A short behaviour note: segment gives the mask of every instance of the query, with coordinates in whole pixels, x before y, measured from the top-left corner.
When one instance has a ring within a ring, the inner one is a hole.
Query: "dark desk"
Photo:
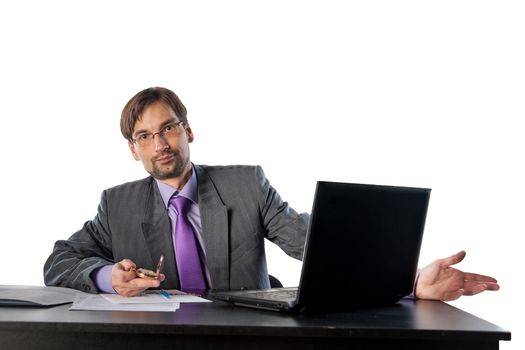
[[[110,312],[68,311],[69,304],[50,308],[0,307],[0,349],[171,349],[263,349],[267,350],[290,349],[460,349],[498,349],[499,340],[510,340],[510,332],[442,302],[404,300],[394,306],[350,312],[292,315],[234,307],[222,302],[203,304],[184,304],[174,313],[146,312]]]

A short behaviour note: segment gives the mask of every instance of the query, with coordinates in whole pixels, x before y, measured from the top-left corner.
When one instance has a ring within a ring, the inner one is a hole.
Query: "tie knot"
[[[182,196],[175,196],[171,198],[169,203],[176,209],[178,215],[179,214],[185,214],[188,212],[191,202],[192,201],[187,198]]]

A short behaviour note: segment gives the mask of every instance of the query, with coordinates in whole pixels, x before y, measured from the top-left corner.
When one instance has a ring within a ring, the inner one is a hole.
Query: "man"
[[[243,166],[216,167],[191,164],[189,144],[195,140],[184,105],[172,91],[164,88],[149,88],[138,93],[124,107],[121,117],[121,131],[135,160],[140,161],[151,176],[145,179],[120,185],[103,192],[97,216],[67,240],[57,241],[53,250],[44,267],[45,285],[63,286],[94,293],[101,291],[130,296],[136,295],[149,288],[204,289],[258,289],[270,287],[264,251],[264,237],[276,243],[289,255],[298,259],[302,258],[309,215],[297,213],[284,202],[265,177],[261,167]],[[415,295],[420,298],[446,300],[456,299],[463,295],[474,295],[486,290],[498,290],[499,286],[494,278],[460,271],[450,266],[463,260],[465,251],[447,258],[438,260],[421,270],[415,286]],[[153,267],[161,255],[165,257],[164,272],[159,279],[138,278],[137,267]]]

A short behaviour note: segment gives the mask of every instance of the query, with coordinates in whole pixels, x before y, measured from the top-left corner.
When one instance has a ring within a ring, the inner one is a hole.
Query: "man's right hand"
[[[113,265],[111,277],[113,289],[120,295],[128,297],[135,296],[150,288],[158,288],[161,282],[165,279],[165,275],[162,273],[159,279],[147,279],[139,278],[135,272],[136,266],[134,262],[128,259],[123,259],[123,260]]]

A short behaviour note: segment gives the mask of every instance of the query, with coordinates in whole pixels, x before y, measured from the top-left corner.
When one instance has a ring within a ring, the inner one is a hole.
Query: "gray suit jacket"
[[[284,202],[265,177],[261,168],[252,166],[196,166],[199,204],[202,227],[202,233],[212,285],[212,289],[269,288],[264,246],[264,237],[277,244],[289,255],[298,259],[302,259],[309,215],[297,213]],[[95,269],[127,258],[132,260],[140,267],[154,268],[160,255],[165,257],[164,271],[166,278],[160,288],[179,288],[179,284],[168,215],[155,181],[152,177],[116,186],[103,192],[97,216],[84,224],[83,228],[66,240],[56,241],[53,252],[44,265],[44,278],[46,285],[67,287],[95,293],[97,289],[90,276]]]

